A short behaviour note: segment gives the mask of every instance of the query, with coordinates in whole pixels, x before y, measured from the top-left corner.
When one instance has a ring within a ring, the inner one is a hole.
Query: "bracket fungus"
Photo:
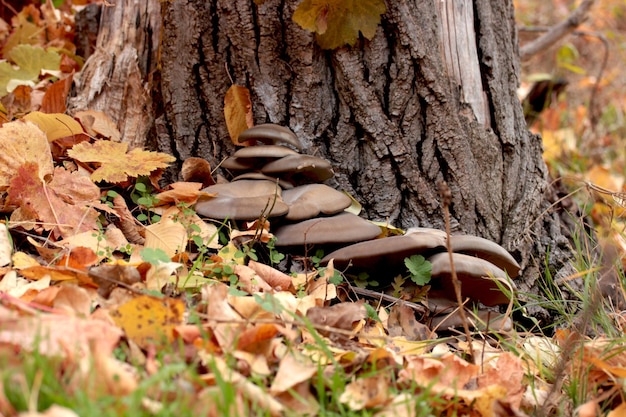
[[[317,216],[321,213],[328,215],[339,213],[351,205],[352,201],[347,195],[333,188],[323,184],[307,184],[283,191],[282,197],[284,202],[289,206],[289,211],[285,217],[286,220],[293,221],[299,221],[313,218]]]
[[[233,182],[213,185],[205,188],[203,191],[217,194],[217,196],[207,199],[202,199],[196,203],[196,212],[203,216],[215,219],[253,220],[262,216],[269,217],[285,215],[288,211],[288,206],[281,200],[281,190],[275,182],[262,180],[241,180]]]
[[[397,274],[405,270],[404,259],[414,254],[421,254],[427,257],[433,253],[445,250],[445,239],[437,234],[425,232],[417,232],[405,235],[388,237],[354,244],[337,250],[329,254],[322,259],[321,263],[326,264],[333,258],[335,268],[344,269],[351,267],[361,271],[366,271],[371,274],[375,273],[388,276],[390,280]]]
[[[379,227],[356,215],[346,212],[334,216],[310,219],[297,223],[280,226],[273,232],[276,238],[276,246],[298,246],[320,244],[329,244],[350,243],[373,239],[381,233]]]
[[[510,303],[509,295],[502,291],[501,287],[506,288],[508,293],[512,293],[515,286],[503,270],[486,260],[465,254],[453,253],[453,260],[455,272],[461,284],[462,298],[468,298],[474,302],[479,302],[487,306],[492,306]],[[446,298],[455,300],[455,295],[452,277],[450,258],[446,251],[432,256],[428,259],[432,265],[431,278],[432,294],[440,293]]]
[[[291,145],[298,149],[302,149],[302,146],[299,140],[293,131],[287,127],[269,123],[254,126],[242,132],[239,136],[238,141],[240,142],[253,141],[263,142],[261,143],[275,145],[279,143],[283,143]]]
[[[510,253],[496,243],[478,236],[466,235],[451,235],[450,240],[452,251],[456,253],[462,253],[474,256],[488,261],[507,272],[509,277],[514,278],[518,276],[520,271],[520,266]]]
[[[307,180],[314,182],[322,182],[333,177],[334,173],[330,164],[327,160],[319,158],[315,156],[300,154],[288,155],[284,157],[268,163],[261,168],[261,173],[272,175],[284,175],[287,179],[292,178]]]

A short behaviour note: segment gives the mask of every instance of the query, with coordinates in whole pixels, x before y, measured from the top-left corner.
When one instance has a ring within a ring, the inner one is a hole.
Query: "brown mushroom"
[[[247,172],[237,176],[232,179],[232,181],[247,180],[263,180],[270,181],[276,184],[276,183],[284,190],[291,189],[295,186],[291,183],[282,179],[266,175],[260,172]],[[284,201],[284,195],[283,198]]]
[[[510,278],[514,278],[518,276],[520,271],[520,267],[516,260],[511,256],[509,252],[496,243],[478,236],[466,235],[452,235],[450,238],[451,247],[453,252],[475,256],[488,261],[507,272]]]
[[[275,182],[260,180],[241,180],[224,184],[218,184],[207,187],[202,190],[209,193],[217,193],[216,197],[201,200],[197,202],[195,208],[197,213],[203,216],[216,219],[253,220],[262,216],[269,217],[280,216],[288,213],[288,207],[281,199],[281,190]]]
[[[370,274],[380,274],[386,276],[391,280],[396,274],[406,272],[406,268],[404,264],[404,259],[415,254],[421,254],[427,257],[435,252],[445,250],[445,239],[437,234],[421,232],[417,232],[401,236],[394,236],[376,240],[358,243],[339,249],[329,254],[322,259],[323,264],[327,263],[333,258],[335,267],[343,270],[350,266],[358,270],[366,271]]]
[[[373,224],[351,213],[345,212],[335,216],[318,218],[303,221],[298,223],[285,225],[276,228],[274,234],[276,238],[276,246],[297,246],[319,244],[349,243],[372,239],[378,236],[380,229]]]
[[[285,217],[286,220],[293,221],[297,221],[309,219],[317,216],[321,213],[328,215],[339,213],[351,205],[352,201],[347,195],[333,188],[323,184],[309,184],[282,191],[282,200],[289,206],[289,211]]]
[[[334,176],[334,173],[329,162],[323,159],[314,156],[298,154],[296,155],[288,155],[284,157],[268,163],[261,168],[262,173],[270,175],[279,175],[284,178],[299,177],[314,182],[322,182]]]
[[[246,159],[253,158],[266,158],[277,159],[289,155],[296,155],[298,153],[292,149],[281,145],[260,145],[256,146],[248,146],[237,150],[232,156],[238,158]]]
[[[278,143],[285,143],[293,146],[299,149],[303,149],[297,137],[289,128],[274,124],[260,124],[262,125],[257,125],[242,132],[239,136],[238,141],[240,142],[253,141],[255,140],[266,144],[270,144],[274,145]]]
[[[453,253],[454,268],[461,285],[462,298],[468,298],[474,302],[479,302],[488,306],[506,304],[510,301],[509,296],[502,291],[499,286],[506,288],[512,293],[514,286],[513,282],[509,279],[504,271],[486,260],[463,254]],[[429,294],[436,296],[441,295],[446,298],[456,300],[451,274],[450,256],[446,251],[432,256],[428,260],[432,263],[431,280],[432,287]]]
[[[281,145],[259,145],[257,146],[248,146],[238,150],[228,158],[222,162],[221,167],[233,171],[244,171],[259,170],[267,163],[285,156],[292,155],[299,155],[296,151]]]

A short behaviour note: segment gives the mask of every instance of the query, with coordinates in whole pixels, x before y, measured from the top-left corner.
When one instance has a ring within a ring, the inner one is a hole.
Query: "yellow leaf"
[[[73,118],[65,114],[59,113],[53,113],[49,114],[40,112],[32,112],[23,117],[23,119],[31,122],[38,126],[46,135],[49,142],[50,142],[63,137],[84,133],[82,126]]]
[[[11,179],[17,174],[19,167],[26,163],[31,162],[36,163],[39,168],[38,176],[42,181],[46,175],[52,174],[53,170],[53,162],[49,144],[44,133],[36,126],[30,122],[14,121],[16,122],[6,123],[0,127],[0,191],[7,188]]]
[[[383,0],[305,0],[300,3],[293,16],[293,20],[304,29],[317,33],[317,42],[323,49],[335,49],[346,44],[353,45],[361,32],[365,38],[372,39],[380,22],[380,16],[387,11]]]
[[[134,149],[127,153],[128,144],[113,142],[105,140],[99,140],[94,143],[83,142],[73,146],[68,152],[68,155],[73,158],[85,163],[92,162],[100,163],[100,167],[91,174],[91,178],[93,182],[104,181],[115,183],[126,181],[130,177],[135,177],[143,175],[148,175],[153,171],[160,168],[166,168],[169,162],[173,162],[175,158],[164,153],[146,151],[139,149]]]
[[[173,257],[177,252],[184,252],[185,247],[188,237],[186,229],[183,225],[176,217],[182,215],[176,207],[171,207],[162,217],[160,221],[145,228],[145,247],[163,250],[169,257]]]
[[[183,301],[174,299],[166,298],[162,299],[146,295],[141,295],[127,302],[111,312],[111,316],[116,324],[124,330],[128,338],[136,342],[139,346],[144,347],[151,342],[158,341],[164,337],[171,341],[173,337],[173,331],[174,327],[182,323],[185,307]]]
[[[248,88],[233,84],[226,93],[224,100],[224,111],[226,123],[232,142],[236,145],[241,145],[238,140],[240,133],[253,126],[250,96]]]

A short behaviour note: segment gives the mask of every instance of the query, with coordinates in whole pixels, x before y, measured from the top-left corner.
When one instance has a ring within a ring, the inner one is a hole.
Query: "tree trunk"
[[[178,0],[162,3],[163,30],[161,43],[160,94],[153,109],[157,114],[152,138],[159,150],[175,155],[181,161],[191,156],[205,157],[214,166],[234,151],[224,120],[223,98],[232,81],[250,88],[255,124],[271,122],[289,126],[303,142],[304,152],[325,158],[332,162],[337,176],[328,183],[353,195],[363,206],[365,217],[407,228],[416,226],[444,228],[443,214],[437,189],[439,181],[446,181],[452,192],[451,216],[454,230],[484,237],[500,243],[515,255],[523,267],[523,279],[518,282],[521,291],[537,292],[536,280],[542,276],[546,253],[551,270],[568,273],[565,262],[572,256],[568,241],[562,233],[558,212],[552,211],[546,193],[548,183],[540,138],[528,132],[516,91],[519,81],[518,43],[511,0],[460,1],[446,0],[389,0],[376,36],[370,41],[362,39],[354,46],[325,51],[317,46],[314,35],[300,28],[291,18],[299,0],[266,0],[260,6],[249,0]],[[128,0],[116,2],[116,7],[140,7]],[[106,7],[103,15],[114,13]]]

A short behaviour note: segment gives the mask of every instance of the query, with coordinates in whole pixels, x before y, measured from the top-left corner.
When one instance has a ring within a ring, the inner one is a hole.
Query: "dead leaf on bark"
[[[100,135],[115,142],[120,142],[121,138],[121,134],[115,123],[108,115],[103,112],[95,110],[85,110],[74,113],[74,117],[79,120],[89,135],[93,137]]]
[[[304,29],[315,33],[318,44],[325,49],[334,49],[347,44],[353,46],[361,32],[365,38],[372,39],[375,34],[381,18],[380,16],[386,12],[384,0],[304,0],[298,6],[293,15],[293,20]]]
[[[236,145],[247,145],[244,143],[239,143],[238,138],[241,133],[254,125],[252,114],[252,107],[249,90],[245,87],[233,84],[228,90],[224,98],[224,111],[227,128],[232,141]]]

